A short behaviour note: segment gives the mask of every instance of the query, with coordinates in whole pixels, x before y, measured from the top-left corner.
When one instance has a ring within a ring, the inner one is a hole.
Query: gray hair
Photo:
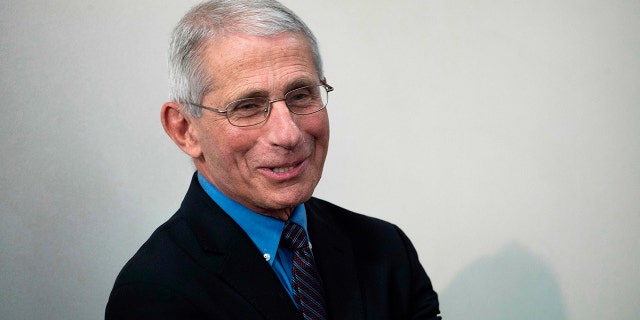
[[[173,32],[169,50],[169,67],[170,99],[181,104],[193,117],[201,117],[201,110],[188,103],[199,103],[212,87],[211,76],[203,67],[202,53],[210,45],[210,41],[220,34],[229,33],[239,33],[260,36],[270,36],[288,32],[298,33],[304,36],[310,44],[318,76],[323,79],[322,61],[320,55],[316,38],[304,22],[290,10],[275,0],[213,0],[199,4],[186,13],[175,28]]]

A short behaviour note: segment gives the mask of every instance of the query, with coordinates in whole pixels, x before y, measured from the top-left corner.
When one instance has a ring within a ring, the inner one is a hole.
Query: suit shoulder
[[[318,217],[322,219],[333,218],[338,215],[352,215],[357,214],[353,212],[329,202],[318,198],[312,197],[305,204],[305,210],[306,208],[308,218]]]
[[[159,274],[166,272],[170,272],[169,268],[172,264],[166,262],[170,262],[180,261],[182,259],[176,259],[176,255],[183,255],[173,236],[178,230],[186,227],[185,221],[176,214],[167,221],[158,227],[123,267],[118,276],[115,283],[114,288],[134,282],[140,282],[153,283],[156,279],[163,278]]]
[[[306,204],[309,209],[320,214],[325,215],[329,215],[351,220],[355,220],[377,224],[392,225],[392,223],[385,221],[381,219],[369,216],[352,211],[344,208],[322,199],[312,197]]]
[[[314,215],[320,220],[338,229],[356,239],[379,240],[383,241],[396,240],[400,240],[404,235],[400,229],[393,223],[377,218],[354,212],[324,200],[316,198],[311,198],[307,203],[307,215]]]

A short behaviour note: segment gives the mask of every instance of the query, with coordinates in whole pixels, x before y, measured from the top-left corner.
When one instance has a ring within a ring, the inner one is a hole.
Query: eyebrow
[[[305,77],[300,77],[302,78],[297,78],[285,85],[283,94],[284,94],[295,89],[301,88],[301,87],[318,85],[321,81],[314,81],[309,78]],[[261,97],[268,97],[270,93],[268,91],[260,89],[249,90],[242,92],[234,96],[234,98],[230,100],[230,102],[239,100],[243,99]]]
[[[285,86],[285,93],[295,89],[307,86],[319,85],[319,80],[314,82],[314,81],[308,78],[304,77],[302,78],[298,78],[291,82]]]
[[[259,90],[252,90],[239,93],[241,94],[236,95],[234,99],[231,101],[235,101],[243,99],[260,97],[264,97],[268,96],[268,91],[257,89]]]

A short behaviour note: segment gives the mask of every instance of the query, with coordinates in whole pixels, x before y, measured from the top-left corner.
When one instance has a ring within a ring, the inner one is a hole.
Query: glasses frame
[[[224,114],[230,124],[237,127],[249,127],[253,126],[258,125],[265,122],[269,117],[273,102],[285,101],[287,95],[292,92],[301,89],[311,87],[317,87],[315,86],[304,86],[289,91],[284,94],[283,98],[276,99],[272,100],[268,100],[268,105],[265,111],[266,113],[265,118],[261,121],[254,124],[246,125],[239,125],[232,123],[228,115],[228,109],[230,105],[236,102],[245,99],[235,100],[230,102],[225,105],[225,109],[221,109],[210,107],[204,106],[196,103],[186,102],[186,104],[191,105],[196,107],[214,112],[220,114]],[[322,80],[318,86],[323,86],[327,93],[327,103],[324,104],[322,108],[308,113],[297,113],[290,109],[286,103],[285,104],[291,113],[298,115],[307,115],[315,113],[325,109],[328,104],[328,93],[333,91],[335,89],[327,83],[326,80]]]

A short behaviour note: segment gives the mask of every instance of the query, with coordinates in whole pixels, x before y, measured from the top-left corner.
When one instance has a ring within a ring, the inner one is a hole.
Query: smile
[[[289,166],[291,167],[276,168],[272,168],[271,170],[276,173],[281,173],[286,172],[291,170],[296,166]]]

